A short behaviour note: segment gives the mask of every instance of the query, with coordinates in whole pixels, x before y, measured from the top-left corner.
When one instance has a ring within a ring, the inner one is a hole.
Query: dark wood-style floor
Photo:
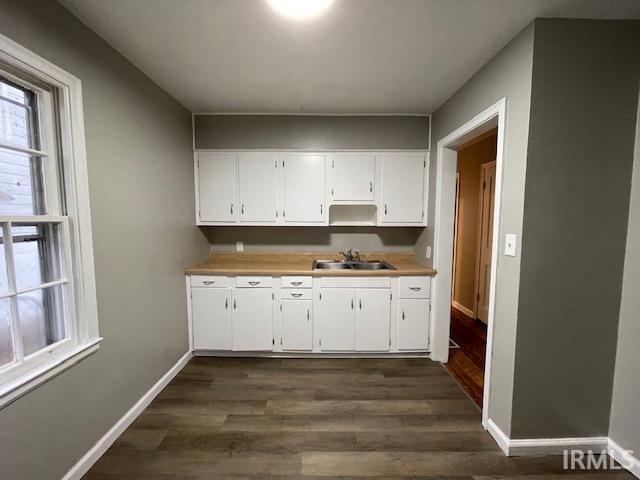
[[[194,358],[83,478],[87,480],[206,480],[217,479],[254,480],[330,478],[354,479],[372,477],[391,479],[507,479],[548,480],[564,474],[561,457],[505,457],[481,425],[480,411],[441,365],[426,359],[222,359]],[[631,475],[617,471],[607,478],[632,479]]]
[[[487,336],[487,328],[485,324],[468,316],[452,307],[450,338],[460,347],[450,349],[447,368],[456,378],[478,406],[482,407],[483,396],[484,376]]]

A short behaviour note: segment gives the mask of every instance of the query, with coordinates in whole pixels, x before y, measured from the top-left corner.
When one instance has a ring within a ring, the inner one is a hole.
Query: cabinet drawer
[[[230,287],[232,283],[232,279],[228,277],[222,276],[211,276],[191,275],[191,287]]]
[[[281,299],[285,300],[312,300],[312,289],[282,289],[281,292]]]
[[[411,276],[407,277],[399,277],[399,298],[430,298],[430,277],[416,276]]]
[[[308,276],[287,276],[282,278],[282,288],[312,288],[312,277]]]
[[[272,288],[272,277],[257,276],[253,277],[245,276],[240,276],[236,278],[236,286],[239,288]]]

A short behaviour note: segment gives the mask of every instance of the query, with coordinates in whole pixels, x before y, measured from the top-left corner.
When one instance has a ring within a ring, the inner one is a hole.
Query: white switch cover
[[[431,258],[431,246],[427,246],[426,249],[426,258],[429,259]]]
[[[236,241],[236,251],[239,252],[243,252],[244,250],[244,245],[243,241]]]
[[[505,252],[504,250],[505,255],[514,257],[515,255],[516,257],[516,250],[517,238],[516,234],[505,234]]]

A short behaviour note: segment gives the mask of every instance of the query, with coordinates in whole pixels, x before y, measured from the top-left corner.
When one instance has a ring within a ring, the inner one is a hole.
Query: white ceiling
[[[512,38],[536,17],[640,18],[640,0],[337,0],[323,17],[304,23],[295,23],[276,16],[264,0],[60,0],[66,7],[187,108],[196,112],[365,113],[429,113],[436,109]]]

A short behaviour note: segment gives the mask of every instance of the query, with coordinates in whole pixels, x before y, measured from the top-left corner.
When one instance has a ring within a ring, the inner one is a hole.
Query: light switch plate
[[[512,256],[512,257],[516,256],[516,252],[517,238],[516,234],[505,234],[505,249],[504,254],[507,256]]]
[[[244,250],[244,242],[242,241],[236,241],[236,251],[239,252],[243,252]]]
[[[431,258],[431,246],[427,246],[426,249],[426,258],[429,259]]]

